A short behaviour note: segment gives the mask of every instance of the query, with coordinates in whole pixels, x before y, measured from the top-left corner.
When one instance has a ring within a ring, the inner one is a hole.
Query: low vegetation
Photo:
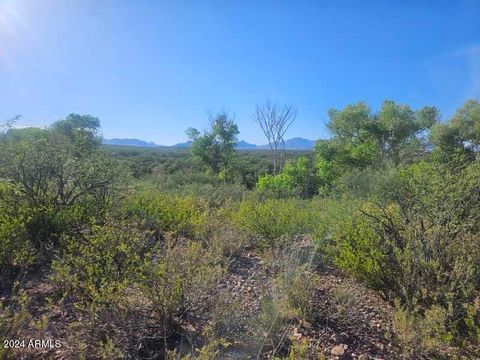
[[[162,359],[270,358],[275,359],[367,358],[474,358],[480,355],[480,102],[469,101],[447,122],[440,122],[437,110],[431,106],[415,111],[408,106],[387,101],[374,113],[364,102],[329,111],[331,139],[318,141],[313,152],[286,152],[282,157],[277,142],[272,157],[268,151],[235,151],[238,129],[234,119],[223,113],[211,118],[211,129],[202,135],[193,128],[188,131],[192,141],[190,151],[102,147],[98,133],[101,124],[95,117],[72,114],[45,129],[11,129],[0,135],[0,332],[2,339],[52,339],[61,343],[39,349],[0,347],[1,358],[29,358],[35,352],[46,358],[114,359],[119,358]]]

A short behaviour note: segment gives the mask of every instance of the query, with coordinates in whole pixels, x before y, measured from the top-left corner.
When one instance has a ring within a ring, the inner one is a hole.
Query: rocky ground
[[[233,345],[221,352],[221,359],[266,359],[287,354],[282,353],[282,347],[286,348],[293,342],[308,341],[308,358],[345,359],[395,359],[400,358],[398,350],[390,339],[393,309],[379,294],[331,267],[320,265],[315,267],[318,278],[314,289],[312,301],[313,314],[311,321],[291,320],[280,328],[283,338],[274,350],[255,330],[255,322],[259,321],[262,298],[274,292],[272,283],[276,273],[275,258],[261,256],[252,249],[234,258],[227,273],[212,294],[214,301],[201,310],[206,315],[203,321],[196,317],[194,323],[185,323],[183,327],[194,347],[201,346],[201,336],[195,337],[191,330],[201,334],[211,322],[212,315],[221,302],[235,305],[230,314],[222,313],[223,321],[229,323],[226,327],[231,329],[222,329],[223,334],[237,340]]]
[[[278,335],[275,343],[269,340],[268,334],[257,331],[262,305],[262,298],[269,296],[274,292],[273,281],[278,270],[274,253],[269,257],[261,256],[252,249],[248,250],[232,259],[228,271],[217,286],[204,299],[204,303],[195,311],[186,315],[181,323],[172,346],[179,352],[184,354],[205,344],[205,333],[212,328],[230,341],[230,345],[225,347],[220,353],[220,359],[266,359],[285,355],[290,343],[304,341],[308,343],[308,358],[345,359],[399,359],[399,351],[389,339],[392,317],[392,308],[373,290],[327,266],[314,266],[318,279],[314,288],[312,302],[313,313],[310,321],[290,320],[277,329]],[[67,339],[62,339],[64,346],[60,349],[52,349],[29,354],[27,358],[41,359],[45,358],[68,359],[72,354],[69,348]],[[46,282],[26,287],[32,299],[36,299],[39,306],[52,290]],[[56,326],[55,322],[61,323],[68,321],[69,313],[53,314],[51,327],[53,338],[61,338],[65,331],[65,326]]]

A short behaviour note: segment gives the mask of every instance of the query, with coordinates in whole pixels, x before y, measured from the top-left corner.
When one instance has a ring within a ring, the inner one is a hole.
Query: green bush
[[[68,236],[64,239],[66,248],[63,254],[52,265],[53,272],[52,279],[62,293],[75,295],[81,299],[92,301],[106,301],[112,296],[119,294],[138,279],[148,258],[148,238],[150,234],[136,229],[126,224],[112,224],[114,225],[94,226],[90,232],[82,236]]]
[[[187,236],[192,236],[198,233],[203,225],[207,215],[207,207],[205,202],[193,196],[180,196],[150,191],[143,191],[132,195],[127,199],[123,210],[126,217],[133,216],[143,222],[146,227],[152,229],[163,232],[171,232]]]
[[[341,268],[355,275],[375,288],[381,290],[390,291],[392,271],[393,264],[389,262],[388,252],[384,248],[390,246],[377,234],[378,226],[379,225],[364,215],[364,211],[372,211],[377,210],[369,204],[365,204],[362,209],[353,213],[341,220],[335,225],[335,229],[333,235],[337,245],[334,262]],[[392,213],[396,209],[390,209]]]
[[[334,227],[329,233],[333,238],[333,252],[337,265],[382,291],[386,298],[399,298],[410,312],[421,315],[437,305],[446,311],[445,325],[455,342],[476,340],[480,323],[480,311],[475,306],[480,288],[480,254],[478,250],[480,223],[480,162],[451,164],[447,166],[430,163],[418,163],[398,170],[396,184],[385,196],[383,202],[390,205],[374,202],[366,203]]]
[[[268,246],[272,245],[281,238],[289,238],[295,235],[305,234],[310,232],[312,228],[313,215],[309,202],[305,200],[291,199],[269,199],[263,202],[256,200],[245,200],[241,202],[237,211],[233,216],[235,224],[252,235],[259,236],[261,239],[255,244],[260,247]]]
[[[140,284],[140,288],[145,296],[152,304],[153,310],[156,317],[156,322],[170,330],[176,317],[199,306],[202,298],[222,275],[223,271],[220,260],[211,249],[203,247],[201,243],[189,240],[186,244],[177,244],[173,239],[168,241],[161,260],[152,262],[145,269],[143,278]]]
[[[65,239],[66,247],[63,253],[53,264],[51,278],[61,303],[74,304],[68,308],[74,318],[70,322],[70,343],[75,344],[80,352],[99,358],[108,358],[107,354],[124,354],[134,347],[154,328],[155,336],[162,338],[162,345],[154,350],[157,355],[165,352],[163,345],[171,335],[181,317],[186,312],[195,310],[223,273],[221,256],[207,245],[194,241],[180,241],[173,237],[159,238],[150,231],[140,230],[127,223],[116,223],[112,222],[101,226],[94,226],[82,235]]]
[[[282,174],[274,175],[267,174],[262,176],[258,179],[256,187],[262,193],[278,197],[286,197],[294,195],[293,180],[289,174],[285,173],[280,173]]]
[[[408,357],[419,357],[436,358],[440,356],[441,352],[446,350],[452,340],[452,336],[446,327],[448,316],[447,310],[439,306],[434,305],[423,314],[425,315],[413,314],[407,310],[403,309],[397,304],[398,307],[394,315],[393,330],[403,354]]]
[[[33,300],[29,297],[25,291],[15,286],[8,301],[3,298],[0,301],[0,337],[5,340],[10,339],[16,339],[20,340],[31,338],[41,338],[45,337],[47,326],[49,322],[49,318],[45,313],[41,316],[35,314],[33,308],[35,304]],[[0,346],[0,358],[5,359],[29,358],[28,349],[20,347],[16,348]],[[29,341],[25,340],[25,344]]]
[[[176,193],[185,195],[201,199],[207,204],[209,208],[219,208],[231,201],[239,201],[244,197],[246,190],[244,186],[235,184],[223,184],[214,185],[208,184],[202,185],[192,184],[186,186]]]
[[[305,156],[301,156],[296,159],[287,161],[281,173],[277,175],[271,175],[267,174],[260,177],[257,183],[257,190],[268,195],[279,197],[287,197],[297,195],[303,198],[307,198],[313,196],[317,191],[317,182],[314,168],[309,159]]]
[[[15,201],[16,196],[15,191],[12,187],[4,183],[0,183],[0,266],[2,275],[6,275],[12,271],[23,269],[33,264],[36,259],[36,253],[28,236],[27,230],[25,225],[29,218],[27,208],[23,206]]]

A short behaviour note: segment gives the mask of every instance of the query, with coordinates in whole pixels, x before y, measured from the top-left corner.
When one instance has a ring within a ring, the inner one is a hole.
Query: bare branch
[[[268,141],[270,149],[273,153],[273,157],[274,173],[276,173],[276,155],[279,144],[284,143],[284,137],[287,131],[296,119],[297,111],[292,105],[286,105],[280,106],[276,104],[272,104],[268,99],[265,104],[261,106],[256,104],[256,109],[254,114],[252,117],[254,121],[258,124]]]

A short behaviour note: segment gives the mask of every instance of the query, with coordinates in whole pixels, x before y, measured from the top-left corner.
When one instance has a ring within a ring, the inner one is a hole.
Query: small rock
[[[293,333],[293,338],[294,338],[298,340],[300,340],[303,336],[304,335],[300,332],[299,332],[297,327],[295,327]]]
[[[338,356],[343,356],[343,355],[345,352],[345,350],[343,346],[336,346],[331,349],[331,355]]]
[[[190,332],[195,332],[196,330],[196,329],[193,325],[189,324],[186,326],[186,329]]]
[[[330,338],[333,342],[338,343],[343,343],[347,341],[349,337],[347,333],[343,332],[341,333],[334,333]]]
[[[361,354],[358,356],[358,360],[368,360],[368,355],[364,354]]]

